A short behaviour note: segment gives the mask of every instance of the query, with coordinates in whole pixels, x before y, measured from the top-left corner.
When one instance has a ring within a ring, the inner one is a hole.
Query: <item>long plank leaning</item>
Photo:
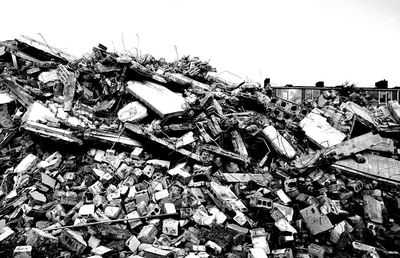
[[[163,117],[170,114],[174,114],[182,112],[185,110],[185,99],[180,95],[171,91],[165,87],[159,84],[152,82],[146,81],[142,82],[138,81],[127,81],[127,88],[128,92],[145,104],[148,107],[161,117]]]
[[[126,129],[135,134],[143,137],[153,142],[163,146],[171,150],[179,153],[200,163],[203,163],[201,156],[195,153],[190,151],[183,148],[176,148],[175,144],[170,143],[163,139],[159,138],[152,134],[148,132],[147,132],[141,127],[139,125],[127,122],[125,125]]]

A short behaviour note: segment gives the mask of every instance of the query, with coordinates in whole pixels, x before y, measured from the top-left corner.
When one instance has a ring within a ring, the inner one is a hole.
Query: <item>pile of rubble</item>
[[[400,131],[400,105],[392,100],[387,106],[369,105],[362,94],[346,89],[336,92],[327,91],[316,99],[295,103],[274,96],[268,83],[262,85],[219,74],[207,63],[196,58],[184,57],[173,63],[147,55],[138,56],[109,52],[102,44],[94,48],[91,56],[78,59],[58,49],[26,37],[0,43],[0,146],[1,171],[0,202],[0,256],[5,257],[212,257],[222,256],[233,258],[298,257],[399,257],[400,245],[400,163],[398,135]]]

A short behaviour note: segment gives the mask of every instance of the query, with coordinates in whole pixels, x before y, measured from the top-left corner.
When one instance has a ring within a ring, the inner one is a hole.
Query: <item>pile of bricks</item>
[[[271,85],[242,80],[231,74],[218,74],[215,68],[197,58],[184,57],[172,63],[149,55],[139,56],[110,52],[101,44],[93,49],[92,55],[79,58],[27,37],[0,42],[0,257],[129,257],[133,258],[180,257],[280,258],[335,257],[400,257],[400,227],[400,159],[398,142],[400,106],[395,100],[385,106],[367,105],[360,94],[352,92],[340,95],[330,91],[302,103],[295,103],[272,95]]]

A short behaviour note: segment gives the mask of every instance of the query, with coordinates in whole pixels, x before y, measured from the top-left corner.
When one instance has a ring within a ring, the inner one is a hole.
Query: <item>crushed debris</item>
[[[173,62],[155,58],[150,55],[138,56],[110,52],[100,43],[88,57],[76,58],[61,50],[24,36],[19,39],[0,42],[0,181],[0,257],[128,257],[132,258],[181,257],[199,258],[216,257],[242,258],[373,257],[400,257],[400,162],[399,139],[400,106],[396,100],[390,100],[387,105],[376,105],[354,89],[337,88],[338,93],[328,91],[300,102],[292,102],[270,93],[274,91],[268,82],[263,85],[218,72],[209,63],[187,56]]]

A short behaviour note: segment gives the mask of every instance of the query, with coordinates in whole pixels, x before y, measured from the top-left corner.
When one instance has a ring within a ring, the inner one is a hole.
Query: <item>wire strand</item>
[[[48,44],[46,40],[41,33],[38,33],[38,35],[40,35],[46,45],[51,52],[56,55],[59,56],[59,53],[55,53],[52,49]]]

